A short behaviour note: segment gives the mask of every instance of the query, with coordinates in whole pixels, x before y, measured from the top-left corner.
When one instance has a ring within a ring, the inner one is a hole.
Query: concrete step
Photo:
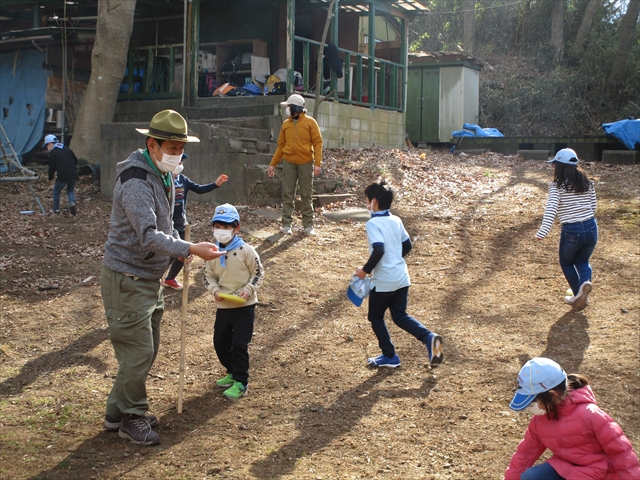
[[[640,160],[640,151],[634,150],[633,151],[627,150],[603,150],[602,155],[602,162],[606,164],[637,164]]]
[[[313,201],[315,206],[322,206],[344,201],[355,196],[352,194],[318,194],[312,195]],[[315,181],[314,184],[315,187]]]
[[[250,117],[274,115],[276,107],[272,104],[262,104],[258,103],[254,104],[244,105],[230,103],[212,107],[201,107],[197,108],[193,107],[188,108],[186,114],[189,121],[238,118],[239,117]]]
[[[546,161],[550,158],[551,154],[550,150],[517,150],[518,155],[525,159],[532,160],[541,160]]]

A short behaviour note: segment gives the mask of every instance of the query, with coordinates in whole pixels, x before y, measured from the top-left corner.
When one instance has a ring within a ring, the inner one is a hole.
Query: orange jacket
[[[279,164],[283,158],[287,161],[294,164],[306,164],[315,160],[315,166],[321,166],[322,160],[322,137],[316,120],[301,113],[299,117],[296,121],[290,118],[284,121],[282,125],[278,140],[278,147],[271,160],[270,166],[275,166]]]

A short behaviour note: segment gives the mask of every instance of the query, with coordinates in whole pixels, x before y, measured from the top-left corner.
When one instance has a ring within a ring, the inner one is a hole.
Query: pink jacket
[[[631,444],[618,424],[596,405],[595,397],[590,387],[586,386],[572,392],[558,407],[559,420],[555,421],[549,420],[545,414],[532,417],[524,438],[520,443],[505,473],[505,480],[519,480],[521,473],[533,465],[546,449],[552,450],[553,456],[547,461],[560,476],[568,480],[631,480],[640,479],[640,464]]]

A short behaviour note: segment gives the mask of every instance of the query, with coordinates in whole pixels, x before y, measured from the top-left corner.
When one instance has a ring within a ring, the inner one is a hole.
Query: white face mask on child
[[[222,229],[218,228],[219,229],[214,229],[214,238],[221,244],[226,245],[231,242],[235,235],[233,230],[226,229]]]
[[[533,401],[527,408],[528,411],[534,415],[544,415],[547,413],[545,409],[541,409],[536,401]]]

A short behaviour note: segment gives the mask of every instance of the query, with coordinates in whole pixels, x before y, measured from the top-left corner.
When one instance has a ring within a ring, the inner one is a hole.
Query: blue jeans
[[[371,322],[372,328],[378,340],[379,346],[386,357],[393,357],[395,354],[395,348],[392,342],[384,320],[384,316],[387,309],[389,309],[393,321],[396,325],[409,333],[423,343],[426,344],[430,332],[426,327],[413,317],[407,314],[406,310],[408,297],[408,291],[409,287],[404,287],[395,291],[389,292],[377,292],[374,286],[370,293],[369,302],[368,320]]]
[[[63,189],[66,186],[69,205],[75,205],[74,187],[75,189],[76,180],[71,180],[67,182],[60,182],[60,180],[56,179],[53,189],[53,208],[54,212],[60,211],[60,196]]]
[[[521,480],[564,480],[553,468],[551,465],[546,462],[545,463],[531,467],[522,473],[520,477]]]
[[[564,274],[574,294],[577,295],[580,287],[583,283],[592,279],[592,270],[589,260],[594,250],[598,240],[598,228],[595,218],[592,218],[583,222],[579,222],[562,225],[561,237],[559,247],[559,261]]]

